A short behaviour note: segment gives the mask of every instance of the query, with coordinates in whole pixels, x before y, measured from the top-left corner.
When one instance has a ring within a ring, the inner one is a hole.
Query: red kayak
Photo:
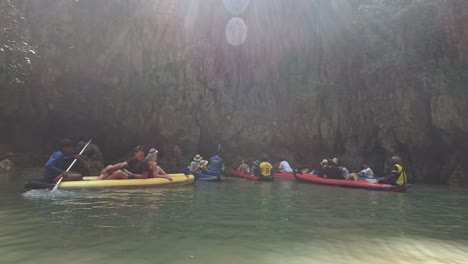
[[[338,186],[343,187],[364,189],[381,191],[400,192],[404,191],[410,186],[408,185],[400,186],[396,186],[388,184],[373,183],[369,183],[366,181],[354,181],[348,180],[332,179],[322,178],[316,175],[308,174],[296,174],[296,179],[302,182],[319,184],[326,185]]]
[[[262,177],[254,176],[250,174],[242,173],[232,168],[229,170],[230,175],[242,178],[249,180],[256,181],[264,181],[268,182],[273,181],[273,177]]]
[[[240,172],[232,168],[230,168],[229,171],[230,175],[242,178],[249,180],[258,181],[259,179],[259,177],[257,176],[253,176],[253,175]]]
[[[274,173],[273,176],[277,178],[288,179],[294,179],[294,174],[290,173],[292,174],[288,173]]]

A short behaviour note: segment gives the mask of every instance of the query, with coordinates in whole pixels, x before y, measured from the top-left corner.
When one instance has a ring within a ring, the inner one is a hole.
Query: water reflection
[[[0,234],[0,252],[3,263],[113,263],[219,263],[221,259],[223,263],[447,263],[466,263],[468,248],[467,208],[468,194],[462,190],[449,191],[445,188],[427,186],[415,187],[410,192],[401,194],[363,191],[302,184],[288,180],[260,183],[234,179],[218,184],[198,182],[193,186],[170,189],[95,190],[49,192],[44,190],[23,193],[21,184],[23,177],[18,175],[6,181],[1,179]]]

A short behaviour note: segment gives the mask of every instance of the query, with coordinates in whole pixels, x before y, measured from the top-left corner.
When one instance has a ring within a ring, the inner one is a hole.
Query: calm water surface
[[[24,180],[39,175],[39,170],[24,170],[10,173],[0,172],[0,263],[136,263],[191,263],[195,264],[228,263],[341,263],[345,264],[362,263],[468,263],[468,190],[434,186],[415,186],[406,193],[386,193],[302,184],[289,180],[278,180],[272,183],[259,183],[230,178],[222,183],[197,182],[192,186],[169,189],[96,190],[50,192],[43,190],[24,192],[22,185]]]

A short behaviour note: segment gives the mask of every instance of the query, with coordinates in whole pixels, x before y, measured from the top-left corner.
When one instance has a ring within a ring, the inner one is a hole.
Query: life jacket
[[[269,177],[271,175],[272,165],[268,162],[262,162],[260,165],[261,172],[262,176],[267,177]]]
[[[221,174],[221,170],[223,165],[223,159],[217,155],[210,159],[210,164],[208,169],[208,173],[211,175],[217,175]]]
[[[395,184],[402,186],[400,185],[406,185],[407,183],[407,177],[405,171],[404,171],[402,166],[398,164],[395,164],[395,166],[397,169],[398,176],[396,178]]]

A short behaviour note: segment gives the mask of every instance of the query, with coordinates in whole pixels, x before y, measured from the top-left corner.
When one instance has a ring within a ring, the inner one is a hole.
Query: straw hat
[[[338,158],[334,157],[336,158],[333,158],[332,160],[335,164],[339,165],[339,161]]]
[[[198,167],[202,168],[207,166],[208,165],[208,161],[206,160],[201,160],[198,165]]]
[[[198,162],[202,160],[204,158],[199,154],[198,154],[192,159],[197,162]]]

